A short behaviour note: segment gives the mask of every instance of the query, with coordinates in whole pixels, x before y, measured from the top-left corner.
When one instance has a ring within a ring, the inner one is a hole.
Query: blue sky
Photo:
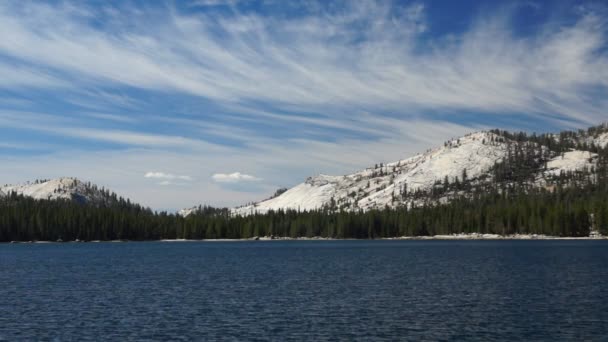
[[[1,1],[0,5],[0,182],[9,183],[71,175],[103,185],[152,208],[173,210],[201,203],[216,205],[237,205],[267,197],[278,187],[290,187],[317,173],[344,174],[378,163],[405,158],[467,132],[496,127],[539,132],[591,126],[608,120],[608,5],[601,1],[312,1],[195,0],[189,1],[27,1]]]

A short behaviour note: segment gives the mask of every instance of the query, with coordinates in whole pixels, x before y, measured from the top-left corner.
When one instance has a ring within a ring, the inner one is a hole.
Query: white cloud
[[[126,123],[132,123],[136,122],[136,120],[126,115],[118,115],[102,113],[86,113],[87,116],[95,118],[104,120],[111,121]]]
[[[190,6],[195,7],[207,7],[222,6],[233,5],[239,2],[240,1],[245,1],[243,0],[194,0],[189,3]]]
[[[68,83],[48,73],[33,68],[6,63],[0,63],[0,73],[2,76],[0,79],[0,88],[15,88],[28,86],[32,86],[44,88],[64,88],[68,86]]]
[[[216,182],[221,183],[232,183],[247,182],[251,182],[260,181],[261,179],[250,175],[237,172],[228,174],[220,173],[213,174],[211,178]]]
[[[159,172],[148,172],[143,176],[146,178],[162,179],[169,180],[178,180],[191,181],[194,179],[190,176],[184,175],[177,175],[169,173]],[[168,184],[164,184],[162,185],[166,185]]]
[[[521,113],[542,118],[558,116],[588,124],[605,118],[606,102],[584,96],[591,88],[608,86],[608,56],[600,50],[606,43],[606,18],[592,12],[583,13],[572,25],[548,23],[535,36],[522,38],[512,34],[508,10],[484,17],[463,33],[426,42],[420,36],[432,22],[427,21],[423,5],[399,6],[387,2],[357,1],[346,3],[346,8],[338,13],[308,12],[297,18],[283,18],[250,13],[183,14],[174,9],[152,15],[144,10],[125,9],[114,17],[106,32],[91,26],[82,17],[96,14],[76,9],[77,5],[52,7],[46,5],[3,2],[0,6],[0,33],[12,39],[0,39],[0,52],[34,65],[63,72],[65,82],[124,85],[145,89],[181,92],[207,98],[225,105],[246,103],[251,100],[271,104],[280,108],[295,108],[310,113],[327,113],[335,119],[344,119],[353,108],[373,108],[410,117],[423,110],[464,110],[485,111],[494,115]],[[32,76],[36,69],[31,72],[12,73],[9,82],[45,86],[50,81],[48,76]],[[156,18],[153,28],[148,23],[150,17]],[[202,2],[217,5],[217,0]],[[424,49],[416,49],[421,44],[426,44]]]
[[[64,118],[57,116],[47,114],[18,111],[4,111],[0,110],[0,125],[4,127],[8,127],[38,131],[59,136],[63,136],[88,140],[101,141],[136,146],[160,147],[165,148],[169,147],[174,148],[201,149],[210,150],[221,149],[221,146],[206,142],[202,140],[194,139],[180,136],[161,134],[152,134],[126,130],[114,129],[106,129],[90,128],[81,123],[77,125],[78,121],[71,118]]]

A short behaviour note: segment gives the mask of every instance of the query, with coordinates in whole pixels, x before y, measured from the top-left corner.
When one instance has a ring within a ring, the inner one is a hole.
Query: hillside
[[[503,188],[514,185],[526,187],[551,187],[567,179],[575,181],[575,175],[592,172],[597,166],[598,158],[597,151],[608,146],[608,129],[605,124],[585,130],[553,134],[528,136],[522,133],[513,134],[496,130],[475,133],[445,142],[443,146],[435,148],[409,158],[389,163],[376,165],[354,173],[342,176],[319,175],[311,177],[274,198],[234,209],[233,213],[243,215],[268,212],[272,210],[289,209],[304,211],[324,208],[350,210],[367,210],[420,205],[426,203],[445,203],[459,195],[495,188]],[[195,211],[196,207],[179,212],[185,217]]]
[[[246,214],[253,211],[260,212],[280,209],[311,210],[334,204],[345,209],[366,209],[396,206],[408,200],[403,196],[404,190],[408,192],[425,191],[433,187],[437,180],[443,180],[446,176],[450,179],[461,177],[463,169],[467,170],[468,177],[475,178],[483,175],[498,161],[505,157],[507,152],[507,143],[495,141],[497,137],[493,133],[481,132],[450,141],[443,146],[409,158],[395,162],[377,165],[352,174],[341,176],[322,175],[311,177],[277,197],[257,204],[236,209],[238,214]]]

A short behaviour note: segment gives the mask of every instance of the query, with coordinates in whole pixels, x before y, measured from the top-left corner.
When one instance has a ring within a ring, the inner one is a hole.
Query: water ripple
[[[310,341],[478,340],[482,341],[543,340],[604,340],[608,334],[608,243],[600,241],[355,241],[274,242],[123,243],[20,245],[0,245],[0,340],[93,341],[102,340],[141,341],[240,340]]]

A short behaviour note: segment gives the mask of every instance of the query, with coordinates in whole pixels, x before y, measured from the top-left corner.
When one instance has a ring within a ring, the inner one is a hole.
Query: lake
[[[608,241],[508,241],[298,241],[186,242],[73,243],[55,244],[0,244],[0,340],[48,340],[55,341],[118,340],[347,340],[505,340],[608,340]]]

